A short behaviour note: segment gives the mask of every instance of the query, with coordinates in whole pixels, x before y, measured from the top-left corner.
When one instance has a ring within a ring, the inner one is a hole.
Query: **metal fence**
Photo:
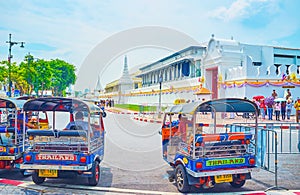
[[[264,191],[273,190],[280,190],[285,188],[278,186],[278,154],[300,154],[300,123],[258,123],[258,143],[256,143],[258,147],[258,165],[261,169],[265,170],[274,174],[274,179],[275,185],[272,187]],[[235,123],[235,125],[240,126],[248,126],[248,129],[240,129],[243,130],[250,130],[249,126],[255,127],[255,123]],[[236,127],[235,130],[240,131]]]
[[[274,123],[258,123],[258,126],[259,130],[264,129],[270,130],[274,130],[277,133],[278,137],[278,143],[276,147],[277,151],[278,154],[282,154],[287,153],[297,154],[300,153],[300,124],[298,123],[283,123],[278,122]],[[275,147],[274,136],[276,136],[272,133],[267,133],[267,139],[270,145],[268,151],[268,153],[273,154],[275,153]],[[255,126],[255,123],[233,123],[237,125],[250,126]]]

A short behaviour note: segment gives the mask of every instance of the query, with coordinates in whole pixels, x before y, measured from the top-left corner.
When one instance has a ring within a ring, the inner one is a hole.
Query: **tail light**
[[[9,149],[9,153],[12,154],[16,153],[15,152],[15,148],[13,147]]]
[[[86,158],[87,157],[83,156],[81,157],[80,158],[80,162],[82,163],[86,163]]]
[[[196,169],[202,169],[203,165],[202,162],[197,162],[196,165]]]
[[[31,155],[26,155],[25,157],[25,161],[30,162],[32,157]]]
[[[30,135],[29,138],[29,140],[33,140],[34,138],[34,136]]]
[[[255,163],[255,159],[251,158],[249,160],[249,164],[251,165],[255,165],[256,161]]]

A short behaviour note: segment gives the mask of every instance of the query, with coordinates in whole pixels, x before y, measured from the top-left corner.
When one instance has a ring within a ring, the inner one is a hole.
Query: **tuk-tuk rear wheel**
[[[182,164],[180,164],[176,167],[175,172],[175,180],[178,191],[182,192],[183,193],[189,192],[190,191],[190,187],[191,187],[188,183],[188,181],[186,171]]]
[[[33,182],[38,185],[43,183],[44,182],[46,178],[42,177],[39,177],[38,174],[38,170],[37,170],[33,172],[32,177]]]
[[[234,179],[232,183],[231,181],[230,183],[233,188],[240,188],[245,184],[245,180],[242,180]]]
[[[100,168],[99,163],[98,161],[94,161],[92,168],[92,177],[89,177],[88,180],[90,186],[96,186],[98,183],[100,179]]]

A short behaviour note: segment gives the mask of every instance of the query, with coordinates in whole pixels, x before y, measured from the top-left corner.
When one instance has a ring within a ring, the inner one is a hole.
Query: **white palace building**
[[[118,81],[114,81],[107,85],[116,90],[107,89],[105,93],[99,96],[102,98],[113,98],[117,103],[122,99],[122,103],[135,104],[148,104],[157,105],[159,101],[159,96],[161,92],[161,101],[163,105],[167,105],[174,104],[175,100],[183,99],[187,102],[205,99],[210,99],[230,97],[235,97],[252,99],[253,96],[261,95],[267,97],[271,96],[272,91],[275,89],[279,97],[283,97],[287,88],[290,88],[294,99],[300,96],[300,49],[279,47],[275,46],[255,45],[241,43],[233,39],[221,39],[215,38],[213,34],[207,44],[195,46],[190,46],[148,65],[143,66],[136,72],[132,75],[132,89],[122,90],[122,79]],[[123,75],[128,75],[127,60],[126,65]]]

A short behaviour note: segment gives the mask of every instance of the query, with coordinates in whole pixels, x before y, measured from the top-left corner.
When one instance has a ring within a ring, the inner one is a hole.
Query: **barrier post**
[[[274,133],[275,137],[274,135],[275,141],[275,160],[274,164],[275,168],[275,186],[269,188],[264,191],[275,190],[289,190],[283,187],[278,187],[278,174],[277,172],[278,168],[278,164],[277,149],[277,143],[278,139],[277,132],[274,130],[266,130],[272,132],[272,136]]]

